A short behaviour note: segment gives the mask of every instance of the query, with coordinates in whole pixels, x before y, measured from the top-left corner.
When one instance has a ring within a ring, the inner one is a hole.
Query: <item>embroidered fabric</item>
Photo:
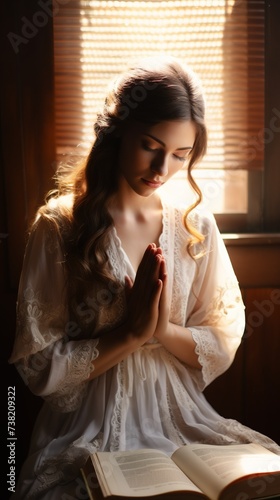
[[[42,332],[39,327],[40,324],[50,324],[55,323],[56,319],[63,315],[63,309],[62,304],[58,303],[54,308],[52,303],[46,304],[40,292],[31,287],[27,287],[24,291],[21,301],[18,303],[17,314],[17,329],[21,332],[23,348],[21,354],[22,356],[29,355],[42,350],[55,341],[63,336],[63,331],[59,331],[57,328],[50,326],[46,331]]]
[[[45,400],[49,403],[51,407],[57,411],[65,412],[69,412],[73,411],[80,406],[81,402],[85,398],[87,389],[87,384],[86,380],[94,369],[93,361],[99,356],[99,352],[97,348],[99,340],[98,338],[90,343],[80,345],[77,349],[74,350],[70,364],[68,377],[64,385],[60,385],[55,393],[50,396],[45,396]]]
[[[127,412],[127,403],[125,395],[124,384],[124,362],[120,362],[117,368],[117,391],[116,391],[114,407],[111,419],[112,432],[112,436],[109,447],[110,451],[115,451],[124,449],[126,439],[124,423],[123,415]]]
[[[84,466],[89,454],[95,452],[99,447],[100,440],[96,439],[93,443],[87,443],[83,437],[74,442],[68,449],[53,457],[44,460],[37,471],[36,480],[25,498],[28,500],[36,499],[43,493],[59,484],[66,484],[79,474],[80,469]]]
[[[203,254],[199,259],[191,259],[186,249],[189,236],[182,222],[183,211],[166,204],[163,199],[162,231],[160,242],[167,264],[170,307],[170,321],[187,328],[192,332],[202,370],[191,369],[169,353],[155,341],[148,342],[110,370],[88,382],[88,377],[98,356],[98,336],[121,322],[126,310],[124,286],[126,273],[134,279],[133,268],[113,227],[107,252],[110,265],[119,285],[116,289],[100,290],[99,295],[87,297],[87,302],[80,305],[80,323],[75,324],[69,319],[62,262],[63,256],[58,239],[42,219],[37,222],[27,248],[18,296],[18,329],[13,352],[10,361],[16,363],[22,376],[26,379],[31,390],[47,400],[38,418],[29,456],[17,486],[16,500],[23,498],[48,500],[61,492],[58,486],[76,479],[78,468],[92,450],[114,450],[154,447],[170,454],[183,443],[196,442],[227,443],[256,441],[280,454],[280,448],[269,439],[232,420],[225,420],[208,404],[202,393],[203,389],[232,363],[243,334],[245,324],[244,307],[237,281],[221,237],[212,216],[201,212],[192,215],[192,222],[198,231],[205,235]],[[82,341],[77,334],[85,327],[93,337]],[[197,254],[202,250],[195,248]]]
[[[86,381],[94,367],[92,363],[98,356],[98,339],[75,341],[78,326],[69,320],[65,296],[65,278],[62,264],[63,258],[59,240],[48,222],[40,218],[35,224],[27,246],[24,264],[20,282],[17,307],[17,327],[15,343],[10,362],[16,363],[17,368],[25,382],[34,393],[41,396],[55,409],[62,412],[70,412],[79,406],[86,393],[87,383]]]
[[[196,261],[186,257],[186,248],[188,235],[182,223],[183,212],[163,202],[162,229],[160,244],[166,257],[169,280],[169,286],[171,321],[182,326],[186,325],[191,329],[202,368],[202,373],[193,373],[201,390],[225,369],[231,362],[241,336],[243,316],[242,312],[243,306],[240,292],[229,262],[226,262],[221,271],[215,268],[215,262],[212,263],[213,271],[208,277],[212,282],[212,290],[207,286],[209,306],[199,314],[198,303],[203,300],[203,282],[205,278],[205,270],[199,262],[208,262],[213,251],[217,252],[219,248],[213,248],[213,234],[216,228],[211,218],[200,218],[195,213],[191,222],[198,230],[206,235],[205,250],[205,258]],[[39,370],[42,376],[44,369],[49,369],[51,355],[47,348],[64,339],[67,324],[66,304],[60,299],[64,297],[64,277],[62,263],[63,259],[60,243],[44,220],[38,219],[27,249],[27,260],[41,261],[41,275],[29,273],[26,277],[24,268],[22,282],[26,278],[28,283],[21,285],[22,291],[19,295],[18,310],[18,325],[19,341],[15,343],[15,347],[11,360],[22,358],[18,367],[35,392],[41,394],[35,386]],[[57,378],[56,383],[61,389],[54,388],[45,396],[48,402],[61,411],[70,411],[78,405],[86,391],[86,384],[78,384],[78,380],[86,380],[92,366],[91,362],[97,355],[94,345],[90,347],[84,346],[82,351],[73,349],[71,367],[71,376],[66,384]],[[125,303],[124,290],[121,286],[115,290],[100,290],[97,299],[98,329],[110,329],[125,315]],[[111,244],[107,250],[110,264],[118,282],[123,285],[127,267],[127,259],[115,230],[113,227]],[[220,350],[228,351],[228,345],[219,339],[222,335],[227,336],[230,322],[235,326],[237,318],[240,318],[240,327],[234,335],[235,343],[232,355],[227,362],[223,358],[227,355]],[[48,282],[47,274],[50,269],[57,285],[53,292],[40,285]],[[199,327],[193,328],[190,316],[193,312]],[[197,292],[193,290],[194,276],[201,274],[197,282]],[[111,308],[108,296],[115,292],[114,300]],[[225,332],[215,332],[213,328],[225,326]],[[75,361],[80,359],[82,352],[86,363]],[[78,364],[82,372],[76,375]],[[87,326],[90,327],[90,321],[86,318]],[[53,262],[57,264],[54,272]],[[33,356],[37,351],[39,356]]]

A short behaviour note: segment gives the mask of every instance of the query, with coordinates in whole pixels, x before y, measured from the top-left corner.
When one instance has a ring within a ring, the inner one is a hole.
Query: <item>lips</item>
[[[142,181],[148,186],[152,188],[157,188],[161,187],[163,183],[158,181],[153,180],[149,180],[145,179],[142,178]]]

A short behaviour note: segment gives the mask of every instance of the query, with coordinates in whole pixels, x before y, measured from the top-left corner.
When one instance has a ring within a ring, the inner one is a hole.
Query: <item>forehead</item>
[[[162,142],[166,147],[174,150],[186,147],[192,147],[194,143],[196,135],[196,128],[194,123],[189,120],[181,120],[179,121],[164,121],[154,125],[142,123],[133,123],[129,128],[128,132],[130,136],[150,136]]]

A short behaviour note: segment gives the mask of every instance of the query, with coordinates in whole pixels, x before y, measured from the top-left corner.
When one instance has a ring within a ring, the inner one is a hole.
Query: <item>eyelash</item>
[[[176,155],[173,155],[175,159],[176,159],[181,162],[185,162],[187,158],[185,157],[180,157]]]
[[[147,145],[148,144],[143,144],[142,146],[144,150],[151,152],[155,152],[159,150],[159,148],[153,148]],[[187,157],[180,157],[174,154],[173,153],[173,157],[177,160],[183,163],[184,162],[186,161]],[[188,154],[187,155],[188,157]]]
[[[159,150],[159,148],[154,148],[150,147],[146,144],[143,144],[142,146],[144,150],[151,152],[155,152]]]

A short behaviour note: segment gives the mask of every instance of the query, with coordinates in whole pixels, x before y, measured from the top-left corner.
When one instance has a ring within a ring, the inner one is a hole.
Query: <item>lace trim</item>
[[[274,441],[270,438],[246,426],[235,420],[231,419],[224,419],[219,421],[218,426],[218,430],[222,435],[222,439],[229,440],[233,443],[257,443],[263,446],[269,450],[280,456],[280,446]]]
[[[99,339],[87,341],[82,345],[78,346],[71,354],[71,364],[69,368],[67,382],[54,393],[44,398],[52,408],[61,412],[70,412],[76,410],[80,405],[86,394],[88,385],[89,382],[87,380],[91,373],[94,369],[94,365],[91,363],[100,355],[97,347]]]
[[[45,459],[40,466],[36,473],[37,479],[30,491],[26,496],[26,500],[38,499],[38,494],[48,491],[56,485],[63,485],[75,480],[80,474],[80,469],[84,466],[89,454],[96,452],[100,446],[100,439],[95,439],[92,443],[85,440],[84,436],[82,436],[61,453],[53,457]]]
[[[117,451],[123,449],[125,449],[126,437],[124,428],[122,424],[122,416],[124,413],[124,407],[127,406],[127,402],[125,401],[124,380],[124,362],[120,362],[117,368],[117,381],[118,387],[115,398],[115,402],[113,414],[111,420],[112,435],[112,439],[110,443],[110,451]]]
[[[121,283],[123,282],[126,271],[125,258],[121,246],[121,242],[117,234],[115,227],[112,227],[112,233],[113,237],[111,239],[111,243],[106,250],[108,255],[110,264],[115,276],[117,280]]]
[[[199,328],[195,328],[189,327],[192,333],[193,338],[196,344],[195,352],[198,356],[198,360],[202,367],[202,374],[204,382],[201,386],[202,390],[213,380],[223,372],[228,366],[230,355],[224,352],[224,362],[217,363],[217,353],[221,352],[221,346],[215,336],[214,336],[206,325],[211,325],[211,328],[218,326],[220,330],[224,325],[228,329],[231,323],[236,323],[236,318],[237,310],[244,307],[237,282],[229,280],[224,287],[219,287],[216,294],[210,302],[207,308],[204,321]],[[236,337],[236,331],[232,334]],[[238,338],[236,338],[236,343],[238,342]]]
[[[201,381],[197,380],[201,391],[213,380],[221,373],[221,367],[217,365],[217,352],[221,351],[216,339],[209,331],[201,329],[197,330],[190,327],[190,329],[193,338],[196,344],[195,351],[198,357],[199,362],[202,367],[201,374]]]
[[[184,277],[182,274],[183,269],[181,264],[182,260],[182,246],[181,239],[177,237],[180,234],[182,225],[182,214],[176,209],[174,214],[175,222],[175,233],[176,237],[174,239],[174,271],[173,288],[173,292],[171,308],[171,313],[172,321],[176,324],[185,325],[186,319],[186,304],[183,298],[182,294]],[[186,240],[186,246],[187,244],[187,238]],[[190,277],[187,279],[191,279],[191,275]]]
[[[195,407],[195,405],[189,396],[178,375],[174,362],[174,357],[169,352],[164,349],[162,352],[162,357],[169,366],[169,371],[172,372],[172,379],[175,378],[176,382],[172,386],[172,390],[167,391],[165,395],[161,399],[159,403],[159,410],[161,414],[161,422],[165,425],[169,439],[178,446],[184,445],[186,441],[180,429],[184,429],[186,424],[181,414],[180,407],[187,407],[191,412]],[[175,403],[171,402],[170,395],[174,391]]]
[[[165,401],[161,400],[160,408],[160,412],[164,414],[163,420],[166,426],[168,436],[171,441],[178,446],[185,445],[185,440],[184,440],[181,432],[175,422],[178,421],[178,407],[171,403],[170,396],[167,390],[165,395],[166,399]]]
[[[188,298],[185,293],[186,288],[185,283],[192,281],[196,267],[194,262],[188,260],[189,264],[182,266],[182,259],[185,259],[187,250],[188,236],[187,232],[183,224],[183,215],[182,210],[171,206],[168,206],[163,203],[163,229],[160,241],[160,245],[163,249],[163,253],[167,256],[167,267],[169,279],[169,293],[172,298],[170,308],[170,318],[172,322],[182,326],[186,324],[186,318],[187,302]]]
[[[126,265],[119,238],[114,227],[112,229],[112,237],[110,240],[110,244],[106,249],[110,266],[116,279],[115,285],[99,291],[97,294],[98,301],[100,305],[98,309],[98,329],[103,331],[112,329],[113,328],[122,321],[126,313],[126,302],[125,295],[124,278],[126,274]],[[104,299],[102,295],[102,294],[104,294]]]
[[[178,374],[175,364],[176,363],[182,364],[177,361],[171,353],[164,349],[162,352],[162,357],[165,358],[170,370],[172,373],[172,378],[177,382],[172,386],[176,399],[177,403],[181,406],[186,408],[186,405],[189,411],[192,411],[197,408],[196,404],[193,401],[186,390],[186,389],[182,383],[181,379]]]
[[[163,254],[167,256],[169,254],[170,250],[170,243],[172,239],[173,238],[169,238],[169,229],[170,231],[169,224],[170,220],[169,215],[169,211],[172,209],[163,202],[162,203],[162,232],[159,239],[159,244],[163,251]]]
[[[244,308],[237,282],[230,280],[227,281],[224,287],[219,287],[216,294],[210,302],[208,306],[203,324],[213,327],[217,326],[221,329],[224,325],[228,328],[231,324],[236,323],[236,317],[237,311]],[[202,372],[205,383],[207,385],[225,370],[228,366],[229,355],[225,357],[224,363],[217,364],[217,352],[221,352],[221,347],[215,337],[211,333],[207,327],[202,326],[198,329],[190,328],[194,339],[196,343],[195,351],[198,356],[199,361],[202,366]],[[236,331],[234,331],[234,336],[236,336]],[[236,337],[236,342],[239,340]]]

